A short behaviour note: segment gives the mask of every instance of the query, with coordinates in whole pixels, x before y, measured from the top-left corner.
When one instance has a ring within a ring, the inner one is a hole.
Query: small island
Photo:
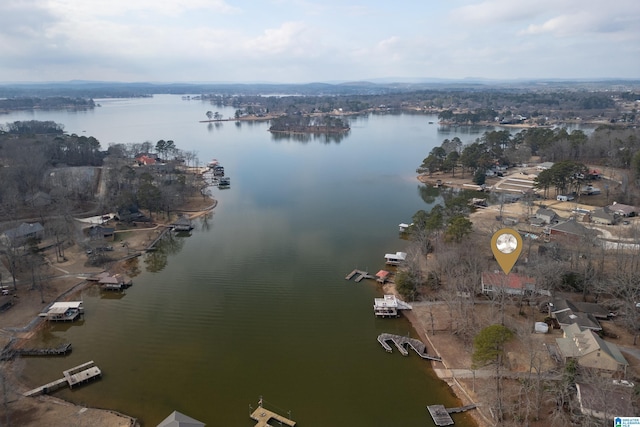
[[[284,115],[271,120],[270,132],[291,133],[305,133],[328,134],[344,133],[348,132],[350,128],[347,122],[341,118],[325,115],[320,117],[307,115]]]

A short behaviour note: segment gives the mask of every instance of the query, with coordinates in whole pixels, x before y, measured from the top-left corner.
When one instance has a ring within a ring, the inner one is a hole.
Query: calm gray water
[[[229,190],[212,189],[219,203],[211,217],[198,221],[191,236],[172,238],[160,251],[139,260],[141,272],[125,295],[103,294],[92,288],[83,294],[87,314],[82,324],[49,326],[40,337],[43,342],[72,341],[74,352],[66,358],[27,359],[24,376],[35,385],[57,379],[63,370],[92,359],[105,373],[102,380],[73,391],[59,391],[58,396],[83,404],[114,409],[138,418],[147,426],[155,425],[175,409],[214,426],[254,426],[247,413],[262,395],[268,408],[292,417],[301,426],[433,426],[425,405],[440,403],[453,406],[455,400],[446,385],[435,378],[428,363],[413,355],[387,354],[375,340],[381,332],[417,335],[405,319],[377,320],[372,313],[373,298],[382,294],[374,282],[348,283],[343,277],[355,267],[374,272],[384,267],[383,254],[405,249],[406,242],[398,238],[397,223],[408,221],[417,210],[430,208],[420,198],[414,170],[431,149],[445,138],[459,137],[469,143],[481,134],[440,129],[434,116],[384,115],[352,119],[350,134],[338,142],[313,137],[306,141],[272,137],[266,123],[223,123],[216,126],[200,123],[208,109],[232,117],[234,110],[214,107],[199,101],[182,101],[180,97],[164,95],[148,99],[98,100],[103,107],[87,112],[54,112],[18,113],[0,117],[0,122],[35,119],[62,122],[67,132],[97,137],[105,148],[112,142],[140,142],[172,139],[180,149],[197,151],[203,164],[215,157],[223,164],[232,184]],[[456,426],[473,425],[465,416],[456,415]]]

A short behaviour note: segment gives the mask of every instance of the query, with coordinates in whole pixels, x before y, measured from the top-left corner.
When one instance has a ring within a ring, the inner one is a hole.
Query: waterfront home
[[[399,300],[395,295],[384,295],[384,298],[374,298],[374,314],[379,317],[398,317],[399,315],[398,310],[408,309],[412,309],[412,306],[403,301]]]
[[[39,314],[40,317],[43,317],[50,321],[74,321],[84,312],[83,301],[70,301],[68,302],[55,302],[48,307],[45,311]]]
[[[509,276],[497,271],[495,272],[483,272],[481,276],[481,289],[483,294],[488,295],[495,295],[501,293],[508,295],[530,295],[536,293],[542,295],[550,295],[550,291],[536,288],[536,282],[535,278],[510,272]]]
[[[384,256],[387,265],[399,265],[403,263],[406,259],[407,255],[407,253],[403,252],[397,252],[394,254],[385,254]]]
[[[611,373],[618,372],[626,373],[626,369],[629,364],[615,344],[605,341],[590,329],[583,329],[576,323],[561,328],[564,330],[563,338],[557,338],[556,341],[561,354],[566,361],[574,358],[581,367],[604,371]]]

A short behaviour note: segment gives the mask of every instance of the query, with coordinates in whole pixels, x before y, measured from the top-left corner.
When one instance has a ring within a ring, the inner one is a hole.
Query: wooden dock
[[[48,393],[69,385],[70,389],[79,384],[85,383],[94,379],[101,377],[101,370],[97,367],[93,361],[88,362],[70,369],[63,372],[64,377],[24,393],[24,396],[30,397]]]
[[[65,355],[71,352],[72,348],[71,343],[66,343],[54,348],[43,348],[21,349],[13,349],[15,355],[24,356],[58,356]]]
[[[355,282],[359,282],[364,279],[375,279],[375,276],[371,275],[366,271],[355,269],[345,276],[346,281],[347,280],[351,280],[355,275]]]
[[[264,427],[271,426],[267,423],[272,419],[278,422],[282,425],[286,425],[292,427],[296,426],[296,422],[273,412],[268,410],[261,406],[259,406],[250,416],[253,420],[257,421],[256,427]]]
[[[436,356],[432,356],[428,354],[425,344],[418,340],[403,336],[385,333],[379,335],[377,339],[379,342],[387,352],[393,352],[392,348],[388,343],[389,340],[393,343],[403,356],[407,356],[409,347],[415,351],[421,358],[434,361],[441,361],[441,358]]]
[[[446,408],[442,405],[432,405],[426,406],[434,422],[438,426],[447,426],[455,424],[453,420],[449,414],[455,413],[459,413],[464,412],[468,410],[477,408],[475,404],[470,404],[462,407]]]
[[[427,408],[434,422],[438,426],[449,426],[455,424],[449,413],[443,405],[428,405]]]

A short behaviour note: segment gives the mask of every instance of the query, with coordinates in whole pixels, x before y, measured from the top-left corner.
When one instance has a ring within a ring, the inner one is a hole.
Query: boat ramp
[[[441,361],[441,358],[437,356],[432,356],[428,354],[425,344],[419,340],[403,336],[385,333],[378,335],[377,340],[387,352],[391,353],[393,351],[391,346],[388,343],[389,341],[393,343],[403,356],[408,356],[408,348],[412,349],[423,359],[435,361]]]
[[[43,394],[47,394],[58,389],[66,386],[73,387],[101,377],[101,371],[92,360],[88,362],[64,371],[63,372],[63,378],[59,379],[24,393],[24,396],[29,397]]]

